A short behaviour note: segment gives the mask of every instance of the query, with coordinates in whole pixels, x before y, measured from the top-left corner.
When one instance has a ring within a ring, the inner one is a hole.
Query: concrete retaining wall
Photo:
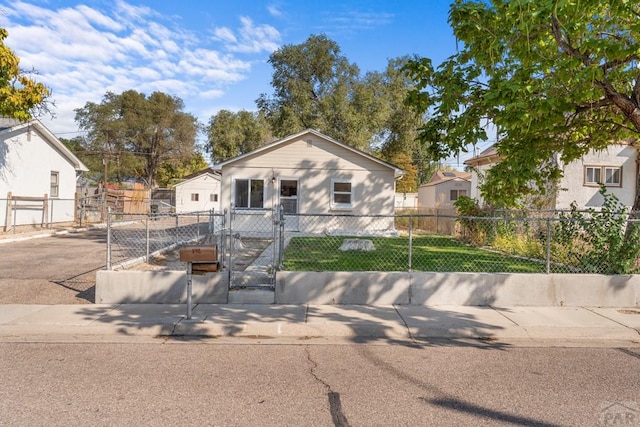
[[[609,276],[601,275],[554,274],[460,273],[358,272],[301,272],[281,271],[276,273],[275,304],[286,304],[437,305],[500,306],[578,306],[601,307],[640,307],[640,275]],[[102,271],[97,271],[96,286],[96,303],[186,303],[186,273],[181,271]],[[229,288],[228,273],[213,273],[202,276],[193,276],[193,303],[228,303]]]
[[[326,304],[407,305],[534,306],[640,307],[640,275],[611,276],[599,275],[553,274],[461,273],[410,273],[344,272],[277,272],[275,302],[285,304]]]
[[[162,303],[171,304],[186,303],[187,298],[186,287],[186,272],[178,271],[129,271],[125,270],[113,271],[99,270],[96,279],[95,302],[111,304],[116,303]],[[192,276],[192,303],[219,303],[226,304],[228,300],[228,274],[223,272]]]

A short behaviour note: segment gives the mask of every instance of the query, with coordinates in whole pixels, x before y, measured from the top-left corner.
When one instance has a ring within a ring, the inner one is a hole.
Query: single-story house
[[[598,151],[592,150],[581,158],[566,164],[561,164],[558,154],[555,160],[563,171],[563,176],[556,185],[557,190],[549,199],[550,209],[561,210],[569,209],[572,202],[575,201],[578,209],[602,207],[603,198],[599,192],[601,182],[605,185],[609,193],[613,194],[627,207],[633,206],[636,192],[638,149],[630,143],[618,143],[609,145],[605,150]],[[487,171],[494,165],[500,161],[500,157],[495,146],[491,146],[476,156],[466,161],[465,164],[472,167],[471,188],[470,197],[475,198],[482,205],[483,199],[478,188]]]
[[[0,118],[0,224],[6,227],[16,225],[31,225],[36,224],[74,221],[76,212],[75,200],[77,180],[80,173],[89,170],[69,149],[38,120],[22,122],[9,118]],[[7,200],[10,192],[13,200]]]
[[[271,143],[239,156],[214,165],[214,169],[221,172],[221,209],[230,208],[236,230],[241,219],[248,221],[246,227],[270,229],[273,225],[267,216],[276,208],[282,207],[285,217],[285,229],[309,232],[330,232],[367,233],[394,230],[395,194],[395,181],[403,176],[404,172],[397,167],[312,129],[307,129]],[[333,215],[330,217],[304,217],[300,215]]]
[[[174,185],[175,195],[175,209],[177,213],[215,210],[217,212],[221,210],[220,192],[221,190],[221,178],[219,173],[210,168],[183,177],[185,179],[179,183]]]
[[[453,203],[461,196],[469,196],[471,189],[471,173],[459,171],[437,171],[433,175],[428,183],[419,186],[418,191],[418,205],[419,209],[424,209],[428,208],[435,209],[454,209]]]

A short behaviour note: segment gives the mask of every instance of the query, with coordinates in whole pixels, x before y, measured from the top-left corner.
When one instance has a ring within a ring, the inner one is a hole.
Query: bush
[[[584,272],[608,274],[630,274],[638,271],[638,258],[640,254],[640,223],[630,221],[626,207],[622,205],[616,196],[607,192],[605,186],[601,186],[600,192],[604,200],[601,210],[591,208],[584,212],[578,211],[575,202],[571,204],[571,209],[569,213],[560,215],[561,220],[554,233],[554,246],[559,246],[565,249],[553,252],[562,254],[565,259],[577,266]]]
[[[480,208],[476,200],[467,196],[460,196],[454,203],[458,213],[462,217],[457,220],[463,227],[463,238],[476,246],[483,246],[488,244],[493,240],[494,232],[495,231],[491,221],[482,219],[488,216],[487,212]]]

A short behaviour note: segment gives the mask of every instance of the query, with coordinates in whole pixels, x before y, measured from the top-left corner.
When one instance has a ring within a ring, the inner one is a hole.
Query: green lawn
[[[291,271],[407,271],[409,267],[408,257],[409,249],[409,237],[377,238],[365,238],[372,241],[377,250],[371,252],[339,250],[344,240],[353,237],[337,236],[325,237],[293,237],[284,252],[284,269]],[[412,255],[411,270],[416,271],[441,272],[510,272],[539,273],[545,270],[545,263],[526,260],[469,246],[449,237],[432,235],[422,235],[412,238]]]

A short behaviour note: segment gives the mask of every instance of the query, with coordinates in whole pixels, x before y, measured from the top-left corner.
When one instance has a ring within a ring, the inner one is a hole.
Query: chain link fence
[[[186,244],[212,244],[218,246],[223,268],[229,272],[231,287],[273,286],[276,270],[307,271],[401,271],[523,273],[570,273],[629,274],[639,271],[640,241],[640,220],[626,215],[585,215],[578,217],[565,214],[520,217],[513,215],[470,217],[437,214],[404,214],[388,216],[283,214],[281,210],[237,211],[226,213],[206,212],[183,214],[110,214],[108,224],[108,269],[122,267],[134,261],[147,260],[155,254],[172,250]]]
[[[196,244],[216,245],[223,255],[225,251],[225,214],[206,211],[177,214],[117,213],[107,212],[107,270],[123,268],[136,263],[148,261],[153,257],[178,249],[183,245]]]
[[[287,232],[281,265],[286,270],[323,271],[411,271],[456,272],[533,273],[580,273],[625,274],[637,272],[639,268],[640,244],[640,220],[617,214],[602,217],[597,213],[576,217],[560,213],[553,216],[520,217],[512,215],[503,215],[499,217],[464,217],[451,215],[407,214],[389,217],[371,216],[348,216],[300,215],[297,219],[300,225],[298,232]]]

